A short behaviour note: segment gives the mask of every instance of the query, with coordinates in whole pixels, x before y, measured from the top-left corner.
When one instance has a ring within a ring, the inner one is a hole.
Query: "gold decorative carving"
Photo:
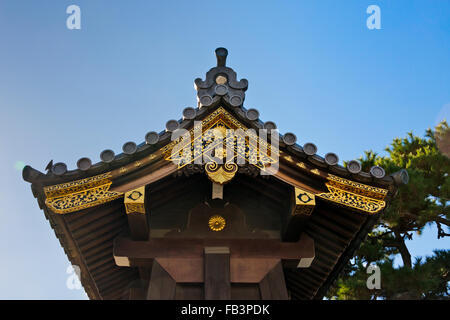
[[[388,193],[388,190],[367,185],[349,180],[336,176],[329,174],[327,178],[329,180],[329,184],[336,186],[344,190],[362,195],[370,198],[374,198],[379,200],[383,200]]]
[[[311,214],[315,207],[316,202],[315,201],[315,196],[314,194],[300,188],[295,187],[295,206],[293,214],[296,215],[311,215]]]
[[[288,155],[289,156],[284,156],[284,159],[292,163],[294,163],[295,162],[292,157]]]
[[[160,154],[157,150],[156,152],[144,157],[140,159],[129,163],[123,166],[118,168],[111,171],[111,175],[113,179],[119,176],[122,176],[130,173],[146,166],[150,164],[153,160],[157,159]]]
[[[302,162],[298,162],[296,165],[301,168],[303,169],[307,169],[306,165]]]
[[[225,154],[225,147],[230,153],[225,161],[228,163],[235,160],[247,162],[263,170],[266,165],[278,162],[278,150],[274,148],[266,141],[258,136],[255,130],[246,128],[222,107],[219,108],[206,117],[201,123],[201,132],[197,132],[200,126],[195,126],[189,131],[189,135],[182,136],[160,149],[167,161],[171,161],[176,164],[181,168],[191,163],[218,162],[213,158],[218,155],[212,155],[213,151],[222,148]],[[226,129],[232,129],[232,132]]]
[[[326,200],[370,214],[375,214],[384,208],[386,204],[384,200],[389,190],[366,185],[332,175],[328,175],[326,185],[329,191],[328,193],[323,193],[315,195]]]
[[[208,162],[205,166],[205,170],[210,180],[215,183],[222,185],[230,181],[235,175],[237,171],[238,167],[235,163],[226,163],[222,165],[220,165],[215,162]]]
[[[127,214],[134,213],[140,213],[145,214],[145,186],[143,186],[127,192],[126,191],[124,198],[124,203],[126,211]]]
[[[209,228],[213,231],[220,231],[224,229],[226,225],[226,221],[222,216],[218,215],[211,216],[208,222]]]
[[[111,174],[109,173],[99,175],[67,183],[44,187],[44,190],[46,197],[45,203],[49,209],[56,213],[63,214],[77,211],[91,207],[114,200],[123,196],[123,193],[110,191],[109,190],[112,183],[110,179]]]
[[[320,175],[320,173],[318,169],[314,169],[312,170],[311,171],[311,172],[317,175]]]
[[[125,167],[121,167],[119,170],[119,173],[124,173],[128,171],[129,170]]]

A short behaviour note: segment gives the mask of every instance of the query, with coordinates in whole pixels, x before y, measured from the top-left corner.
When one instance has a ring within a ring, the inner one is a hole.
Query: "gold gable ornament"
[[[230,154],[226,161],[228,163],[241,159],[263,170],[266,165],[278,162],[279,153],[278,148],[274,148],[266,141],[258,136],[254,129],[249,129],[244,126],[222,107],[219,107],[201,122],[201,126],[197,125],[192,128],[188,133],[160,149],[165,156],[165,160],[174,162],[180,168],[192,163],[213,162],[215,161],[211,155],[216,149],[220,149],[226,147]]]
[[[326,184],[329,191],[328,193],[321,193],[316,195],[316,196],[328,201],[360,211],[370,214],[375,214],[382,210],[386,206],[386,202],[384,200],[388,192],[388,190],[367,185],[342,178],[329,174],[327,178],[329,180]]]
[[[112,182],[110,173],[107,173],[67,183],[44,187],[44,190],[46,197],[45,203],[49,209],[55,213],[62,214],[73,212],[88,208],[117,199],[123,196],[123,193],[119,192],[109,191]]]

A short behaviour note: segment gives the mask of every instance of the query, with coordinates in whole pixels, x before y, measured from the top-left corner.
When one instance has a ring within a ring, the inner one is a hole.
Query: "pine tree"
[[[359,159],[365,171],[375,164],[385,168],[387,173],[393,173],[405,167],[408,172],[410,179],[408,184],[400,187],[396,196],[389,207],[381,216],[378,222],[358,250],[327,295],[328,299],[449,299],[450,287],[450,250],[434,251],[431,256],[413,261],[404,239],[413,240],[422,233],[425,226],[432,224],[437,226],[437,238],[441,239],[450,236],[448,232],[450,224],[450,177],[450,128],[444,120],[434,130],[428,129],[424,138],[416,136],[411,132],[404,138],[395,138],[390,147],[386,148],[387,156],[381,157],[372,151],[366,151],[364,156]],[[381,270],[381,289],[368,289],[366,283],[368,276],[366,269],[369,264],[376,264]],[[394,267],[393,261],[396,255],[400,255],[404,266]]]

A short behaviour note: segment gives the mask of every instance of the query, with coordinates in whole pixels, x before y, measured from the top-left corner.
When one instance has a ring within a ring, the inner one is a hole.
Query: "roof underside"
[[[68,256],[72,263],[80,266],[83,285],[90,299],[121,299],[133,283],[139,280],[139,270],[115,266],[113,255],[113,241],[119,234],[128,232],[128,225],[122,199],[118,199],[103,205],[80,211],[74,214],[58,215],[49,212],[50,221]],[[311,266],[305,269],[285,269],[286,283],[293,299],[313,299],[322,298],[330,284],[346,263],[367,233],[367,227],[371,225],[377,217],[350,211],[330,204],[324,201],[319,201],[311,218],[303,230],[315,240],[316,256]],[[171,202],[188,187],[192,189],[200,190],[206,179],[201,173],[188,177],[176,177],[170,176],[151,185],[149,189],[153,205],[150,211],[161,211],[167,203]],[[275,197],[267,201],[267,205],[275,208],[284,205],[277,197],[285,192],[286,184],[273,178],[265,179],[259,177],[255,178],[240,174],[232,187],[239,186],[247,190],[246,196],[252,197],[260,194],[260,189],[269,188]]]

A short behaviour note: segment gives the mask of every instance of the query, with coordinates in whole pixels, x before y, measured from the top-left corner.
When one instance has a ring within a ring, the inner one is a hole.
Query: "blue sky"
[[[296,133],[299,143],[312,142],[318,146],[318,153],[336,152],[342,161],[358,158],[365,150],[371,149],[381,153],[394,137],[402,137],[409,131],[422,135],[425,130],[450,115],[450,1],[160,1],[47,0],[39,1],[0,0],[0,151],[0,252],[2,256],[0,268],[0,299],[87,299],[82,290],[69,290],[66,286],[68,260],[33,197],[28,183],[23,181],[16,163],[20,161],[42,171],[50,160],[66,162],[70,170],[75,168],[77,159],[87,156],[97,163],[101,151],[110,147],[118,154],[126,141],[143,142],[146,131],[161,131],[167,119],[180,119],[183,108],[197,105],[192,80],[203,76],[215,63],[214,48],[224,45],[229,51],[227,63],[243,78],[250,80],[244,106],[259,109],[263,121],[273,120],[281,131]],[[435,227],[428,229],[422,237],[408,243],[413,256],[430,254],[433,248],[450,248],[450,240],[436,240]],[[81,7],[81,30],[68,30],[66,9],[71,3]],[[366,8],[373,3],[381,8],[381,30],[368,30]]]

